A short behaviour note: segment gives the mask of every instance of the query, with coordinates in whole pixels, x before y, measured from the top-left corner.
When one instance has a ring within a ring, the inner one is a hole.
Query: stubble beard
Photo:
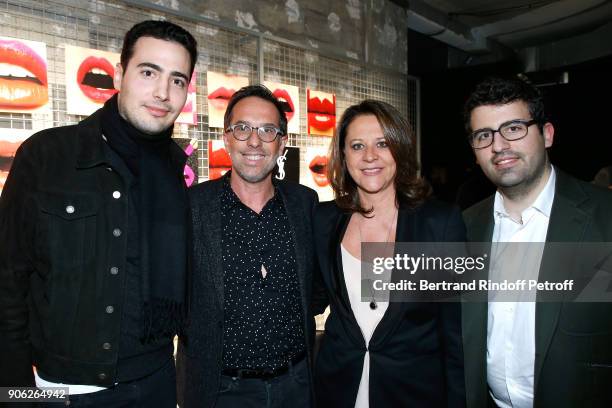
[[[527,172],[520,180],[504,182],[503,179],[503,173],[499,178],[498,182],[496,183],[500,191],[507,197],[512,200],[518,200],[529,195],[538,185],[542,179],[547,169],[550,165],[546,151],[540,156],[535,164],[534,162],[533,170],[529,169],[526,169]]]
[[[271,159],[265,166],[261,171],[255,174],[250,174],[243,170],[242,166],[238,167],[234,167],[234,169],[239,176],[244,180],[249,183],[258,183],[266,179],[272,172],[276,164],[277,159],[280,155],[280,152],[274,155],[273,155]]]
[[[127,107],[122,105],[123,104],[118,103],[118,110],[121,117],[132,126],[139,131],[144,134],[151,137],[151,139],[155,139],[155,135],[156,136],[165,131],[169,128],[174,124],[174,120],[167,126],[160,125],[153,128],[150,126],[146,126],[152,123],[156,122],[148,122],[142,118],[139,118],[138,115],[132,115],[131,111]]]

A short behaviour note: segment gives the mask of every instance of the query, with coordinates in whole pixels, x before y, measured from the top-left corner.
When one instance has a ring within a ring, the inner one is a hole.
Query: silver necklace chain
[[[389,243],[390,236],[397,219],[398,213],[398,209],[395,207],[395,211],[390,223],[385,241],[385,243]],[[370,295],[371,300],[369,305],[371,310],[376,310],[378,306],[376,300],[374,299],[373,292],[371,287],[369,287]],[[360,249],[363,242],[362,225],[362,220],[358,223],[358,227],[360,242]],[[361,257],[363,263],[363,255],[360,250]],[[366,218],[363,216],[362,214],[362,218]]]

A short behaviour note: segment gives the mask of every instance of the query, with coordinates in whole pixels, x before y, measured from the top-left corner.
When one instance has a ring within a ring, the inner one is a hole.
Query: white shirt
[[[369,346],[369,342],[377,326],[388,308],[388,302],[376,301],[377,308],[373,310],[370,307],[370,301],[362,301],[361,261],[348,252],[342,244],[341,247],[343,271],[345,282],[352,311],[360,328],[367,348]],[[360,383],[355,404],[355,408],[369,408],[369,370],[370,366],[369,351],[365,352],[364,361]],[[364,299],[367,297],[367,293],[363,295]]]
[[[34,368],[35,383],[37,388],[50,387],[68,387],[68,394],[71,395],[84,394],[91,393],[99,391],[106,389],[105,387],[94,386],[90,385],[83,385],[59,383],[48,381],[40,377]]]
[[[488,306],[487,339],[487,379],[492,397],[498,406],[505,408],[529,408],[533,406],[535,347],[535,315],[536,305],[534,301],[500,301],[492,302],[490,296]],[[517,222],[510,217],[505,209],[502,196],[498,191],[495,195],[494,208],[495,223],[492,242],[545,242],[554,197],[556,176],[553,168],[545,186],[533,203],[521,213],[521,222]],[[503,256],[505,265],[499,265],[500,269],[514,268],[510,272],[512,280],[525,271],[535,271],[536,275],[529,278],[537,279],[544,244],[538,246],[514,245],[507,245],[508,250],[522,252]],[[492,265],[495,264],[495,256],[492,250]],[[490,270],[495,274],[493,266]]]

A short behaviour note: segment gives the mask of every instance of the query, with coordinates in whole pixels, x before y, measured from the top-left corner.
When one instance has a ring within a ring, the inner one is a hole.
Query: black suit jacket
[[[177,354],[177,379],[178,399],[180,407],[211,407],[215,404],[219,388],[222,365],[224,322],[224,292],[221,244],[222,232],[221,194],[223,180],[219,179],[200,184],[190,189],[190,202],[192,214],[193,234],[193,268],[190,316],[190,323],[184,337],[180,339]],[[310,362],[315,331],[311,308],[312,278],[316,263],[313,245],[312,214],[318,200],[315,191],[295,183],[284,181],[275,181],[277,187],[286,209],[292,231],[301,296],[306,348]]]
[[[318,205],[315,215],[316,246],[322,277],[329,297],[331,312],[326,322],[325,331],[315,365],[315,392],[319,407],[354,407],[362,371],[365,352],[369,349],[370,357],[369,395],[370,407],[418,407],[465,406],[460,318],[460,303],[391,303],[374,332],[368,349],[350,306],[343,274],[340,245],[351,215],[343,212],[332,201]],[[464,241],[465,229],[459,211],[431,200],[414,211],[400,205],[395,241]],[[316,305],[319,312],[322,305]]]
[[[538,302],[536,306],[535,356],[534,377],[534,407],[612,407],[612,303]],[[556,169],[555,194],[546,238],[547,242],[612,242],[612,194],[608,191],[578,180]],[[465,359],[466,391],[468,407],[487,407],[489,398],[486,365],[488,305],[486,301],[463,303],[462,313]],[[494,227],[493,208],[494,198],[490,197],[467,210],[464,214],[469,240],[475,242],[491,242]],[[561,281],[571,278],[570,268],[554,268],[558,255],[545,250],[540,267],[540,280]],[[537,293],[540,300],[542,293]]]

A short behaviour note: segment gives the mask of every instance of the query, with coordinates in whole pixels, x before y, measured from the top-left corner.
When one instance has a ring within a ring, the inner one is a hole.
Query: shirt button
[[[118,191],[114,191],[112,194],[113,198],[115,199],[119,199],[121,197],[121,193]]]
[[[113,266],[113,267],[110,268],[110,271],[111,275],[117,275],[119,270],[118,267]]]
[[[70,205],[67,205],[65,209],[66,213],[71,214],[75,212],[75,210],[74,206]]]
[[[113,236],[118,237],[122,234],[122,233],[121,229],[117,228],[113,229]]]
[[[110,350],[111,348],[111,344],[107,342],[105,342],[104,344],[103,342],[102,348],[105,350]]]
[[[102,380],[106,379],[106,374],[104,373],[99,373],[98,376],[99,379]]]
[[[109,306],[106,307],[105,310],[107,314],[112,314],[114,311],[114,307],[109,305]]]

